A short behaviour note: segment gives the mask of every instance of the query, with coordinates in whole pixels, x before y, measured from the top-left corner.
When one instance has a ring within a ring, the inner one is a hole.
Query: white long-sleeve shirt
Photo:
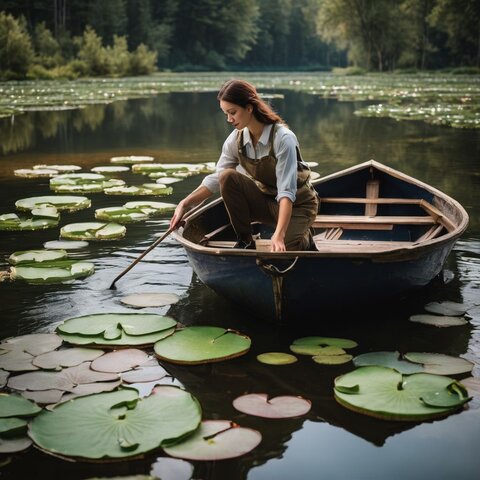
[[[293,203],[296,199],[297,185],[297,154],[298,142],[294,133],[285,126],[281,124],[277,126],[273,141],[274,153],[277,160],[276,167],[277,189],[278,192],[276,197],[277,203],[281,198],[288,197]],[[218,177],[220,172],[228,168],[236,168],[245,173],[243,168],[239,165],[239,161],[237,147],[237,130],[234,130],[227,138],[223,145],[221,154],[216,166],[216,172],[205,177],[201,184],[213,193],[217,193],[219,189]],[[273,125],[265,125],[261,136],[254,148],[248,128],[244,128],[243,133],[243,141],[248,158],[259,159],[268,155],[270,150],[268,141]]]

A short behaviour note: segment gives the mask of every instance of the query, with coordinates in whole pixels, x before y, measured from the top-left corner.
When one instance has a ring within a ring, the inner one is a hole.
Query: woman
[[[202,202],[213,194],[220,191],[237,237],[236,248],[255,248],[250,223],[256,221],[272,226],[275,230],[271,238],[271,251],[300,250],[315,248],[309,230],[317,214],[318,204],[316,193],[310,183],[310,170],[301,157],[296,137],[279,116],[259,96],[254,86],[243,80],[230,80],[223,85],[217,97],[229,123],[236,127],[224,143],[215,173],[207,176],[199,187],[179,203],[171,220],[170,227],[176,228],[186,211]]]

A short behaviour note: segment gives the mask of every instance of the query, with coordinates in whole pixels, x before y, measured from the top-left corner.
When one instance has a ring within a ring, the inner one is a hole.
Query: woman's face
[[[227,102],[221,99],[220,104],[220,108],[225,114],[227,118],[227,122],[232,124],[237,130],[241,130],[248,125],[253,117],[252,113],[253,109],[251,105],[247,105],[246,107],[242,107],[233,103]]]

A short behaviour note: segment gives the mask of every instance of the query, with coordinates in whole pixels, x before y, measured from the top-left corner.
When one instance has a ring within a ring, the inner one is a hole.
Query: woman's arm
[[[286,197],[282,197],[279,201],[279,212],[278,219],[275,231],[271,238],[271,251],[273,252],[286,251],[286,247],[284,241],[286,233],[290,220],[292,212],[293,204],[291,200]]]

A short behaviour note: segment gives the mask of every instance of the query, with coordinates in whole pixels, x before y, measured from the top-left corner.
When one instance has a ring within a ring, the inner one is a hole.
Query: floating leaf
[[[181,171],[188,172],[199,172],[205,166],[202,164],[172,163],[171,164],[163,163],[149,163],[151,164],[133,165],[132,168],[132,172],[137,173],[142,173],[146,174],[154,172],[177,172]]]
[[[31,422],[29,434],[35,443],[43,450],[64,456],[94,460],[98,459],[121,458],[140,455],[182,438],[197,429],[201,419],[200,405],[192,395],[178,388],[161,386],[155,389],[153,394],[141,400],[134,389],[127,389],[78,398],[62,404],[51,411],[43,411]]]
[[[285,365],[295,363],[298,359],[293,355],[281,352],[268,352],[260,354],[256,357],[259,362],[271,365]]]
[[[319,364],[328,365],[336,365],[348,363],[352,360],[352,355],[347,354],[331,355],[319,354],[321,355],[316,355],[312,357],[313,361]]]
[[[32,362],[33,362],[34,356],[28,353],[21,350],[14,350],[12,351],[8,351],[0,356],[0,368],[9,372],[26,371],[38,370],[38,367],[34,366]]]
[[[168,372],[164,368],[160,366],[152,367],[144,367],[140,366],[140,367],[134,369],[126,372],[121,375],[123,381],[129,383],[133,383],[154,382],[168,375]]]
[[[248,428],[241,427],[228,420],[208,420],[202,422],[200,427],[195,433],[179,444],[169,447],[164,447],[164,451],[171,456],[191,460],[197,460],[214,461],[239,457],[251,451],[261,442],[262,437],[259,431]]]
[[[30,178],[45,178],[45,177],[49,178],[53,177],[59,173],[57,170],[52,169],[48,168],[42,169],[18,169],[14,170],[14,175],[19,177]]]
[[[26,449],[31,446],[32,442],[27,436],[19,436],[21,437],[7,438],[0,438],[0,453],[13,453],[22,451]]]
[[[401,373],[406,374],[425,372],[423,366],[413,363],[407,360],[400,359],[400,352],[370,352],[356,356],[353,360],[355,367],[366,366],[382,366],[392,368]]]
[[[22,391],[21,393],[24,398],[31,400],[40,405],[44,405],[55,404],[61,401],[63,395],[66,391],[54,389],[49,390],[37,391]]]
[[[118,375],[111,373],[106,373],[94,371],[90,367],[90,362],[85,362],[77,366],[66,368],[60,371],[37,371],[9,377],[8,387],[13,389],[22,391],[26,390],[33,391],[56,390],[71,391],[76,385],[119,380]]]
[[[329,346],[311,345],[293,344],[289,347],[292,352],[297,354],[304,355],[342,355],[346,353],[344,349],[336,346]]]
[[[21,417],[29,417],[38,414],[42,409],[36,405],[32,402],[18,395],[10,394],[0,393],[0,418]]]
[[[58,172],[68,173],[72,172],[79,171],[83,168],[82,167],[75,165],[58,165],[60,164],[48,165],[43,164],[41,165],[37,165],[33,166],[34,171],[35,170],[48,168],[49,169],[55,170]]]
[[[90,222],[88,223],[78,223],[65,225],[60,231],[60,236],[65,239],[80,240],[110,240],[123,238],[125,236],[126,230],[125,226],[113,223]]]
[[[67,282],[79,278],[84,278],[94,273],[95,268],[94,264],[87,262],[81,262],[73,260],[68,260],[64,261],[53,261],[31,264],[24,266],[20,265],[11,267],[11,278],[14,280],[22,280],[32,284],[49,284]]]
[[[105,208],[97,209],[95,212],[95,218],[99,220],[110,222],[115,222],[123,224],[126,223],[132,223],[145,220],[149,218],[149,215],[140,211],[136,209],[129,209],[122,207],[107,207]]]
[[[4,438],[6,437],[17,436],[21,434],[26,432],[27,425],[27,421],[23,419],[14,417],[12,418],[0,418],[0,436]]]
[[[154,345],[154,349],[157,356],[161,359],[180,364],[196,364],[214,362],[230,359],[240,356],[248,352],[252,341],[246,336],[238,332],[217,327],[205,326],[192,326],[178,331],[172,335],[158,342]]]
[[[462,385],[467,388],[469,396],[476,397],[480,397],[480,379],[475,377],[470,377],[462,380]]]
[[[161,480],[190,480],[193,474],[194,468],[192,464],[183,460],[171,458],[161,457],[156,460],[156,461],[151,467],[150,475]]]
[[[156,180],[156,183],[160,183],[164,185],[169,185],[183,180],[181,178],[167,177],[163,177]]]
[[[101,166],[93,167],[91,170],[92,172],[102,174],[108,174],[124,172],[128,171],[131,169],[127,166],[117,165],[113,165],[109,166]]]
[[[6,385],[8,378],[10,374],[8,371],[0,369],[0,388],[2,388]]]
[[[345,349],[353,348],[359,345],[355,341],[347,339],[339,338],[326,337],[316,336],[311,336],[309,337],[305,337],[294,340],[292,345],[301,346],[320,346],[324,347],[329,346],[337,347]]]
[[[130,156],[122,156],[112,157],[110,158],[110,162],[116,164],[123,164],[146,163],[154,161],[154,157],[148,156],[136,156],[132,155]]]
[[[58,219],[40,218],[42,217],[36,218],[37,217],[32,218],[20,217],[14,213],[12,214],[6,214],[0,215],[0,231],[20,231],[39,230],[51,228],[58,226]]]
[[[463,316],[466,312],[468,308],[464,305],[459,303],[447,301],[442,302],[432,302],[425,305],[425,310],[431,313],[448,316]]]
[[[141,201],[136,201],[128,202],[123,206],[126,208],[132,208],[139,209],[150,214],[161,214],[171,212],[175,210],[176,204],[162,202],[150,201],[143,201],[139,200]]]
[[[148,359],[148,355],[140,349],[122,349],[105,354],[93,361],[91,365],[91,369],[101,372],[112,372],[119,373],[124,372],[145,363]]]
[[[5,350],[9,351],[18,350],[23,351],[35,356],[57,349],[62,343],[62,339],[56,334],[43,334],[30,334],[9,338],[0,342],[0,351]]]
[[[456,316],[443,316],[435,315],[419,314],[417,315],[413,315],[409,317],[410,321],[427,325],[433,325],[431,326],[441,327],[460,326],[468,324],[467,320],[463,318]]]
[[[67,257],[67,252],[62,250],[51,251],[47,250],[29,250],[27,251],[18,251],[13,253],[9,256],[8,261],[11,265],[15,265],[33,263],[38,263],[51,261],[56,260],[63,259]]]
[[[172,194],[173,190],[172,188],[162,184],[149,183],[138,186],[116,186],[104,189],[104,193],[108,195],[168,195]]]
[[[428,353],[410,352],[405,354],[405,359],[416,364],[423,364],[424,372],[427,373],[441,375],[453,375],[471,372],[474,365],[468,360],[458,357],[435,353]]]
[[[15,205],[18,210],[25,211],[30,211],[37,208],[44,207],[54,207],[59,211],[65,211],[72,212],[91,207],[91,202],[87,197],[81,196],[64,196],[58,195],[56,196],[49,196],[31,197],[18,200]]]
[[[129,305],[133,307],[141,308],[146,307],[158,307],[177,303],[179,300],[179,296],[175,294],[169,293],[145,293],[143,294],[135,294],[129,295],[120,299],[123,304]]]
[[[389,368],[376,366],[359,368],[335,379],[335,399],[344,406],[352,410],[381,419],[407,421],[415,421],[426,420],[443,416],[451,413],[461,407],[466,400],[458,396],[458,403],[453,407],[430,406],[421,399],[436,394],[442,395],[455,381],[448,377],[423,373],[414,374],[404,377],[397,371]]]
[[[34,358],[33,363],[36,366],[43,369],[58,369],[64,367],[72,367],[88,361],[93,361],[104,353],[103,351],[96,349],[80,348],[71,348],[53,351],[38,356]]]
[[[472,399],[468,395],[466,388],[458,382],[453,382],[445,389],[434,393],[430,392],[422,397],[422,401],[429,406],[438,407],[457,407],[462,405]]]
[[[269,398],[267,394],[252,393],[238,397],[233,402],[234,408],[243,413],[266,418],[289,418],[301,416],[309,412],[311,408],[311,402],[303,398],[294,396],[281,396]]]
[[[51,241],[45,242],[43,246],[47,249],[74,250],[84,248],[88,246],[88,242],[84,241],[75,241],[65,240],[63,241]]]
[[[131,313],[127,314],[121,313],[111,313],[109,314],[96,314],[79,317],[75,317],[67,320],[57,328],[64,339],[70,343],[81,345],[98,345],[113,346],[120,345],[124,346],[129,345],[150,345],[163,338],[172,334],[176,325],[176,321],[169,317],[153,314],[149,314]],[[105,332],[109,332],[113,328],[121,328],[121,336],[116,339],[109,339],[105,337]]]

